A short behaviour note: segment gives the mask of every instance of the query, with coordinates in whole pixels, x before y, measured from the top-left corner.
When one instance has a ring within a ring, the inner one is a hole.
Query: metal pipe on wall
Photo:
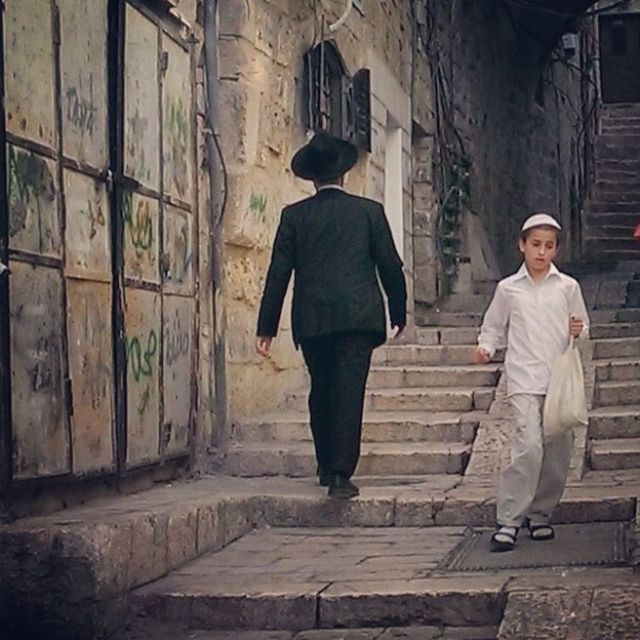
[[[210,231],[210,252],[212,287],[213,285],[214,345],[213,361],[214,365],[214,408],[216,427],[215,440],[214,444],[223,449],[227,446],[229,439],[227,387],[226,380],[226,319],[223,296],[224,266],[224,246],[222,228],[224,205],[223,185],[225,180],[224,161],[218,139],[219,117],[219,103],[217,90],[219,82],[218,41],[218,0],[205,0],[204,4],[206,113],[207,128],[206,133],[209,173],[210,205],[211,226]]]
[[[3,23],[4,9],[0,3],[0,106],[0,142],[2,149],[0,156],[0,181],[2,186],[0,190],[0,494],[1,498],[0,517],[10,509],[10,501],[12,477],[12,437],[11,392],[10,341],[9,254],[8,248],[9,228],[9,217],[6,172],[6,147],[4,101],[4,27]]]

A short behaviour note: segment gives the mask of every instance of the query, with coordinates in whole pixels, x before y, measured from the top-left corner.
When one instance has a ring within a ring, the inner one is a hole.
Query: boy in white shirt
[[[515,411],[517,428],[511,453],[511,462],[502,473],[498,485],[497,508],[497,528],[491,539],[491,551],[513,550],[519,528],[525,523],[533,540],[549,540],[556,536],[549,520],[561,498],[569,469],[573,443],[573,432],[551,440],[544,440],[542,426],[542,412],[553,362],[568,347],[570,336],[578,337],[588,335],[588,315],[579,284],[572,278],[558,271],[553,261],[558,251],[561,225],[548,214],[537,214],[528,218],[522,226],[519,247],[525,260],[518,272],[500,281],[484,318],[473,360],[479,364],[489,363],[497,348],[507,345],[505,364],[507,380],[507,392]]]

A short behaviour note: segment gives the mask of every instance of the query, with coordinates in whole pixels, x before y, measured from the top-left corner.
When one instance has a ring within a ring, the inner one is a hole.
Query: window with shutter
[[[307,128],[314,130],[324,130],[339,138],[353,142],[357,146],[370,152],[371,145],[370,122],[370,75],[368,69],[361,69],[352,79],[348,74],[340,52],[332,41],[323,41],[312,48],[304,55],[304,123]]]
[[[371,108],[370,85],[370,73],[369,69],[361,69],[355,75],[353,79],[353,110],[354,128],[352,140],[357,147],[371,152]]]

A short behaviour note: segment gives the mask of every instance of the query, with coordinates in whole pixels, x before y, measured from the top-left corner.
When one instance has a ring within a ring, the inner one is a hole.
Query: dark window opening
[[[624,55],[627,51],[627,41],[625,24],[621,21],[612,23],[612,52],[617,55]]]
[[[365,69],[358,71],[353,78],[348,74],[343,59],[334,43],[330,41],[323,41],[305,53],[304,84],[305,124],[311,130],[324,130],[341,139],[350,141],[360,148],[370,150],[370,77],[369,70]]]

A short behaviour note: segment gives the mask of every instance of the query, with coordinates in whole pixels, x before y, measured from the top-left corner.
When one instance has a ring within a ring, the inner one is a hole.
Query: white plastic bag
[[[557,437],[580,425],[586,426],[588,422],[583,370],[579,352],[571,336],[569,348],[557,358],[552,367],[549,386],[544,405],[543,416],[543,431],[546,438]]]

